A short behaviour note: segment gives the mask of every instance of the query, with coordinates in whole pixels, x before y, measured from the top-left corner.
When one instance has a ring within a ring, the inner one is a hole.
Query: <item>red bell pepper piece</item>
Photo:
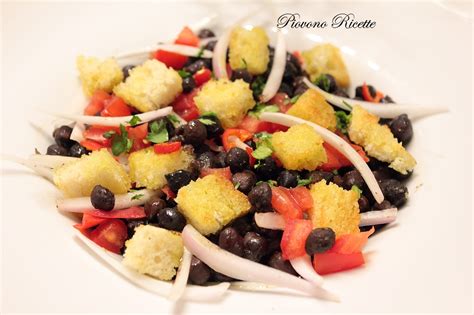
[[[327,274],[350,269],[357,267],[365,263],[361,250],[366,243],[369,237],[375,230],[372,226],[372,229],[368,231],[343,235],[338,237],[333,247],[324,253],[314,255],[313,265],[317,273],[322,274]]]
[[[154,53],[153,57],[167,65],[169,67],[171,67],[176,70],[182,69],[183,67],[186,63],[189,57],[181,55],[180,54],[159,49]]]
[[[133,142],[131,152],[137,151],[147,147],[149,146],[149,143],[144,141],[146,139],[148,132],[148,123],[144,123],[144,124],[134,127],[128,127],[127,126],[128,136]]]
[[[106,147],[110,147],[111,145],[112,138],[108,138],[104,137],[104,133],[108,132],[112,132],[119,133],[119,128],[110,126],[92,125],[82,133],[85,139],[91,140],[100,144]]]
[[[169,186],[165,185],[167,186],[165,186],[161,189],[163,193],[167,196],[167,199],[173,199],[177,196],[176,195],[169,187]]]
[[[156,144],[154,146],[154,152],[157,154],[166,154],[175,152],[181,149],[181,142],[166,142],[168,143],[164,143]]]
[[[220,176],[221,176],[229,180],[231,180],[232,176],[232,174],[230,170],[230,167],[227,167],[223,168],[205,168],[201,169],[200,173],[200,177],[204,177],[208,175],[214,174]]]
[[[99,209],[88,210],[83,213],[99,218],[105,218],[110,219],[114,218],[119,219],[133,219],[144,218],[146,215],[143,207],[134,206],[129,208],[108,211],[98,210]]]
[[[327,157],[327,162],[326,162],[319,166],[319,168],[325,171],[331,171],[343,167],[352,166],[352,163],[341,153],[333,147],[324,141],[323,146],[325,148]],[[366,162],[369,160],[364,151],[363,148],[357,145],[350,143],[350,144],[359,154]]]
[[[303,210],[296,201],[290,193],[289,190],[283,187],[272,187],[272,196],[271,203],[273,208],[285,218],[285,220],[298,219],[303,219]]]
[[[212,71],[206,68],[201,68],[203,69],[198,70],[193,76],[194,79],[197,87],[198,87],[209,81],[212,77]]]
[[[304,60],[300,51],[294,51],[292,54],[295,56],[298,61],[299,61],[300,65],[303,65],[304,61]]]
[[[97,142],[90,140],[86,139],[80,142],[80,144],[88,150],[90,151],[94,151],[99,150],[103,148],[105,148],[108,146],[105,146]]]
[[[303,210],[307,210],[313,207],[313,200],[309,190],[305,187],[301,186],[295,188],[289,189],[289,191],[291,195],[296,202]]]
[[[351,269],[362,265],[365,263],[363,255],[361,252],[357,252],[350,254],[344,254],[329,252],[318,254],[314,255],[313,264],[314,269],[318,274],[323,275],[337,272]]]
[[[175,44],[179,44],[197,47],[199,46],[200,39],[199,38],[190,28],[186,26],[182,30],[175,41]]]
[[[263,132],[273,133],[279,131],[285,131],[289,129],[287,128],[289,127],[278,124],[264,121],[260,121],[259,119],[247,115],[239,125],[237,128],[246,130],[252,133],[256,133]]]
[[[104,102],[104,110],[101,112],[101,116],[106,117],[111,117],[130,116],[131,114],[131,110],[129,106],[119,97],[114,95],[109,99]]]
[[[373,102],[375,103],[379,103],[380,101],[384,96],[384,94],[379,91],[376,91],[376,96],[374,97],[373,98],[368,87],[365,82],[364,83],[362,86],[362,95],[365,101]]]
[[[230,128],[225,130],[222,136],[222,142],[225,150],[228,151],[232,148],[236,146],[237,146],[238,139],[239,140],[243,142],[252,139],[253,135],[252,133],[246,130],[242,129],[234,129]]]
[[[290,220],[286,222],[284,231],[282,237],[281,243],[282,257],[287,260],[295,258],[300,257],[306,254],[305,247],[306,240],[309,234],[313,228],[312,222],[308,220],[300,220],[296,219],[294,220]]]
[[[120,252],[123,247],[128,236],[127,228],[125,224],[122,220],[116,219],[110,219],[103,222],[95,229],[89,234],[89,238],[94,242],[100,246],[108,250],[117,254],[120,254]]]
[[[107,92],[100,90],[96,90],[90,99],[89,103],[84,110],[84,114],[87,115],[93,116],[98,114],[99,113],[103,110],[105,105],[105,101],[109,99],[111,97]]]
[[[96,217],[87,213],[84,213],[82,219],[82,223],[73,225],[73,226],[84,234],[86,234],[87,230],[88,229],[98,225],[107,220],[108,219]]]
[[[172,105],[174,111],[181,117],[186,121],[190,121],[199,117],[199,111],[194,101],[194,97],[195,97],[199,90],[195,88],[193,91],[187,94],[182,94],[176,98]]]

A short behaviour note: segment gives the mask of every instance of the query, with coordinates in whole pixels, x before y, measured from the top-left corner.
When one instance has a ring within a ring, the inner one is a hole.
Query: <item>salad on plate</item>
[[[64,196],[56,202],[59,212],[73,213],[78,237],[103,260],[135,284],[172,300],[210,301],[221,298],[229,287],[244,290],[287,289],[324,300],[339,301],[337,295],[324,288],[323,276],[364,266],[364,246],[377,230],[396,220],[398,211],[409,197],[406,185],[416,166],[416,160],[406,148],[413,136],[412,119],[441,112],[440,108],[397,104],[386,92],[360,81],[352,98],[350,76],[339,48],[329,43],[319,44],[308,50],[289,50],[283,32],[271,33],[260,27],[245,28],[235,24],[218,35],[206,27],[197,31],[185,26],[174,41],[109,58],[79,56],[76,63],[83,92],[89,100],[81,114],[63,113],[55,115],[71,122],[54,129],[54,141],[42,155],[39,151],[27,159],[15,159],[50,180]]]

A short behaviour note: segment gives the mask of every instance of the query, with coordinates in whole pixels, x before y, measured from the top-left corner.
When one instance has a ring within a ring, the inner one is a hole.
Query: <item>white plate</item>
[[[471,57],[470,18],[434,3],[361,3],[349,5],[339,3],[284,4],[274,7],[277,15],[288,12],[301,14],[305,20],[329,19],[339,12],[353,12],[360,18],[376,20],[378,25],[373,30],[292,30],[290,40],[293,49],[309,45],[308,33],[346,47],[344,51],[354,84],[370,82],[400,102],[448,105],[451,113],[417,121],[414,126],[416,136],[409,148],[420,164],[410,184],[411,201],[399,214],[398,222],[370,241],[367,247],[367,263],[364,268],[326,277],[327,286],[342,297],[340,305],[306,298],[258,293],[231,292],[220,304],[188,304],[175,307],[165,300],[138,289],[106,267],[83,249],[73,237],[70,218],[56,212],[54,202],[57,194],[53,186],[20,167],[5,162],[2,168],[2,312],[187,312],[369,312],[468,312],[471,304],[471,272],[472,259],[470,182],[471,158]],[[51,119],[38,115],[34,108],[69,111],[82,104],[72,104],[71,97],[77,93],[77,81],[74,62],[78,53],[105,56],[172,37],[181,27],[216,12],[222,21],[231,21],[253,7],[248,4],[193,3],[52,4],[2,3],[3,44],[2,83],[2,152],[26,156],[36,147],[44,151],[50,141],[32,128],[28,121],[50,124]]]

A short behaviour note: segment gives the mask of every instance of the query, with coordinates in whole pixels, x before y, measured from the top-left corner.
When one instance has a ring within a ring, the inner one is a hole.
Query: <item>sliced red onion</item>
[[[217,79],[228,78],[226,60],[227,50],[230,40],[232,28],[227,28],[219,38],[216,43],[213,53],[212,62],[214,74]]]
[[[311,257],[307,255],[305,255],[300,257],[289,260],[292,266],[299,275],[305,279],[317,285],[322,285],[323,281],[323,278],[318,274],[317,273],[314,268],[311,261]]]
[[[273,62],[272,68],[271,70],[263,91],[260,97],[261,102],[267,102],[277,93],[282,81],[283,75],[285,70],[286,62],[286,44],[284,36],[281,31],[277,33],[277,40]]]
[[[280,214],[272,212],[268,212],[266,213],[255,213],[254,217],[257,225],[258,226],[262,228],[277,230],[283,230],[285,227],[285,220]]]
[[[52,115],[67,119],[73,120],[77,122],[84,123],[90,125],[114,126],[118,126],[121,124],[128,125],[133,116],[112,117],[90,116],[82,115],[56,114],[52,114]],[[153,120],[157,118],[162,117],[169,115],[172,111],[172,107],[166,107],[160,109],[139,114],[134,116],[140,117],[140,122],[143,123]]]
[[[440,106],[425,106],[413,105],[391,104],[380,104],[346,98],[331,94],[327,92],[310,82],[309,78],[304,78],[303,81],[309,87],[319,92],[327,101],[336,106],[345,110],[351,111],[352,107],[356,105],[359,105],[371,113],[383,118],[393,118],[405,113],[412,119],[433,115],[440,113],[448,112],[450,110],[446,107]]]
[[[397,208],[388,208],[390,209],[386,209],[377,211],[371,211],[363,213],[360,214],[360,221],[359,226],[370,226],[390,223],[395,221],[397,216],[398,210]]]
[[[193,227],[187,224],[182,233],[182,237],[186,248],[194,255],[216,271],[233,278],[248,281],[260,282],[265,284],[274,285],[291,289],[325,300],[334,301],[340,301],[335,295],[320,287],[310,282],[273,268],[242,258],[220,248],[208,240]]]
[[[303,119],[292,116],[287,114],[263,112],[260,116],[260,120],[276,123],[290,127],[299,124],[306,124],[310,126],[322,137],[324,141],[328,143],[347,158],[361,174],[377,202],[380,203],[384,200],[383,194],[372,172],[366,163],[353,147],[349,145],[346,141],[332,132],[316,124]]]
[[[191,264],[192,255],[185,247],[184,250],[182,260],[177,272],[177,274],[173,285],[170,291],[168,298],[173,301],[179,300],[183,295],[185,291],[188,281]]]
[[[125,59],[135,57],[147,57],[150,53],[155,51],[159,49],[180,54],[185,56],[196,57],[201,53],[201,58],[213,58],[213,53],[208,50],[203,50],[200,48],[186,45],[176,44],[158,44],[160,45],[150,46],[144,47],[144,48],[126,52],[115,56],[116,59]]]
[[[76,235],[79,239],[84,244],[119,274],[134,284],[152,293],[154,293],[160,296],[167,297],[172,287],[171,282],[163,281],[138,273],[133,270],[128,268],[121,263],[122,257],[107,251],[90,240],[78,231],[76,231]],[[218,300],[222,297],[229,287],[230,283],[220,283],[219,285],[207,286],[195,286],[191,285],[187,286],[181,299],[185,300],[201,302]]]
[[[84,124],[82,123],[76,122],[72,130],[71,134],[70,139],[75,141],[79,143],[84,140],[84,138],[83,134],[85,130],[86,129]]]
[[[78,158],[72,157],[63,156],[51,155],[35,154],[30,156],[28,160],[32,162],[34,164],[38,166],[48,167],[53,169],[60,166],[68,163],[73,162],[78,160]]]
[[[142,205],[156,193],[151,190],[145,189],[135,191],[131,192],[125,194],[115,195],[115,201],[114,210],[119,210]],[[76,197],[78,198],[59,199],[56,203],[57,208],[59,211],[81,213],[94,208],[91,202],[90,197]]]
[[[39,165],[33,161],[28,160],[20,158],[10,155],[6,155],[2,154],[2,160],[7,160],[24,166],[30,169],[39,175],[45,178],[51,182],[53,182],[53,171],[51,168]]]

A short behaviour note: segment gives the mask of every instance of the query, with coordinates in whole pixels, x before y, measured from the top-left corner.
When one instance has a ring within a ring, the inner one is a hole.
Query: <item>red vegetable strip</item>
[[[181,142],[170,142],[166,143],[154,144],[154,152],[157,154],[167,154],[172,153],[178,151],[181,147]]]
[[[343,254],[351,254],[356,252],[360,252],[367,242],[369,236],[374,233],[375,230],[373,226],[369,231],[356,233],[353,233],[340,236],[336,241],[333,247],[328,251]]]
[[[364,258],[361,252],[357,252],[350,254],[342,254],[338,253],[326,252],[327,253],[318,254],[314,255],[313,266],[318,274],[323,275],[337,272],[354,268],[364,264],[365,263]]]
[[[308,220],[300,220],[290,220],[286,223],[281,242],[282,257],[285,259],[291,259],[295,258],[300,257],[306,254],[305,247],[306,240],[313,227],[312,222]]]
[[[116,210],[108,211],[96,210],[98,209],[85,211],[84,214],[92,215],[92,216],[100,218],[110,218],[133,219],[144,218],[146,215],[143,207],[131,207],[131,208]]]

